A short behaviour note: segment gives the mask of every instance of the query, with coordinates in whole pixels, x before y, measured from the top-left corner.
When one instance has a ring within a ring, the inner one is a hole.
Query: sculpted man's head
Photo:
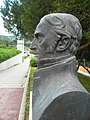
[[[45,58],[52,58],[68,55],[75,55],[78,47],[80,43],[80,39],[82,38],[82,30],[79,20],[74,16],[70,14],[58,13],[52,13],[54,14],[49,14],[43,17],[40,21],[36,28],[35,33],[35,37],[33,42],[31,46],[31,49],[36,50],[39,55],[39,60],[41,60]]]

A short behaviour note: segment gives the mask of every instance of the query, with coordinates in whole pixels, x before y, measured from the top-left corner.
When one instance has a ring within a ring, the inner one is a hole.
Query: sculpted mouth
[[[36,50],[35,53],[34,53],[36,58],[40,57],[39,56],[39,54]]]
[[[39,56],[39,54],[35,54],[35,57],[38,58]]]

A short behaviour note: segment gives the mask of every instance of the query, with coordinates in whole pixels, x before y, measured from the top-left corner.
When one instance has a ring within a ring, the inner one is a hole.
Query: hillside
[[[0,40],[16,40],[16,37],[14,36],[6,36],[0,35]]]

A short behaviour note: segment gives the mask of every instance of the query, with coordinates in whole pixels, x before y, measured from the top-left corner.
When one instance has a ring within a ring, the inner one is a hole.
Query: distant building
[[[18,39],[17,42],[17,49],[23,51],[24,51],[24,40],[22,39]]]

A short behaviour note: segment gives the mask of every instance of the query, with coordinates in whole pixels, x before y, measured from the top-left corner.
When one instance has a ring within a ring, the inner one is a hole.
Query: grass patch
[[[36,67],[31,67],[30,76],[30,91],[32,91],[33,85],[34,73],[37,72],[38,68]]]
[[[33,86],[34,73],[37,71],[37,67],[31,67],[30,72],[30,76],[27,90],[26,99],[25,113],[25,117],[24,120],[29,120],[29,110],[30,102],[29,104],[30,98],[30,91],[32,90]]]
[[[81,74],[78,74],[78,76],[79,80],[84,87],[85,87],[88,92],[90,92],[90,77],[85,76]]]

